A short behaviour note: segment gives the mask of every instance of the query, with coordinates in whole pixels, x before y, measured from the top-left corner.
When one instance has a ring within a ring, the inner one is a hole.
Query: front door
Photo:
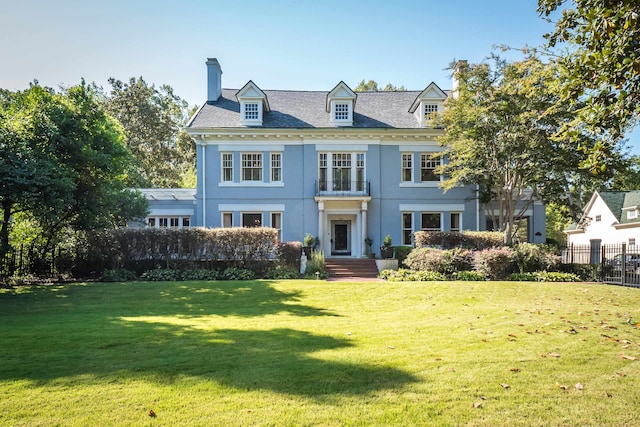
[[[350,238],[351,221],[332,221],[332,255],[351,255]]]

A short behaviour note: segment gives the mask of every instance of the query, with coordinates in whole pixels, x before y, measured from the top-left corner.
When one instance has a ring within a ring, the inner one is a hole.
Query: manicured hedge
[[[504,234],[501,232],[474,232],[470,231],[454,232],[428,231],[418,231],[414,233],[416,247],[437,247],[443,249],[450,249],[456,247],[460,247],[479,250],[487,248],[498,247],[504,245]]]

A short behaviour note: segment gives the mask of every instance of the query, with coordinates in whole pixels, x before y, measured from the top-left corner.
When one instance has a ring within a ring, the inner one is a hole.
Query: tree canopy
[[[640,2],[635,0],[538,0],[538,12],[548,19],[556,13],[561,12],[553,31],[546,35],[549,48],[562,48],[557,57],[561,72],[562,103],[584,103],[576,112],[574,118],[564,123],[558,134],[559,138],[578,138],[587,131],[595,137],[587,145],[584,141],[577,147],[590,155],[585,160],[584,165],[595,171],[603,170],[611,153],[619,142],[638,120],[640,113]]]
[[[180,187],[188,180],[188,175],[193,175],[195,167],[195,143],[181,127],[184,126],[190,111],[187,103],[174,93],[170,85],[162,85],[158,88],[141,78],[130,78],[128,82],[110,78],[111,89],[109,94],[103,95],[104,105],[107,111],[120,122],[124,129],[125,143],[133,156],[134,173],[130,178],[130,185],[134,187],[155,187],[159,188]]]
[[[557,82],[559,72],[553,64],[545,64],[534,56],[510,64],[494,55],[492,63],[468,64],[464,62],[455,63],[454,73],[460,83],[457,92],[447,100],[441,120],[446,132],[439,140],[444,149],[440,154],[445,160],[439,170],[448,178],[442,183],[446,190],[460,184],[476,184],[480,187],[478,196],[487,208],[487,216],[493,220],[494,228],[505,233],[505,243],[510,244],[517,230],[518,221],[534,200],[555,201],[572,206],[577,216],[582,207],[572,197],[572,190],[592,183],[590,174],[580,167],[586,155],[575,148],[579,144],[592,144],[589,135],[580,135],[577,141],[554,138],[555,133],[573,116],[577,103],[565,106],[559,102]],[[618,157],[614,156],[607,161],[611,163]],[[605,179],[604,174],[598,179]]]
[[[93,89],[84,83],[57,92],[36,83],[26,90],[16,92],[0,91],[0,174],[3,178],[0,194],[0,209],[3,213],[0,228],[0,257],[9,249],[9,232],[12,216],[19,212],[26,212],[37,221],[45,237],[45,250],[63,228],[68,227],[75,230],[85,230],[96,227],[124,225],[126,221],[146,215],[146,201],[139,193],[128,189],[128,166],[132,158],[122,141],[122,128],[99,106]]]
[[[400,86],[398,87],[389,83],[385,87],[380,89],[378,84],[375,80],[371,80],[365,81],[363,78],[354,89],[355,92],[366,92],[389,91],[404,91],[406,90],[404,86]]]

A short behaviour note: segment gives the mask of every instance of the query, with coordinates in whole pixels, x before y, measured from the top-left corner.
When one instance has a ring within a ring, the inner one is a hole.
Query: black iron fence
[[[62,263],[63,253],[61,247],[56,247],[43,253],[40,247],[20,245],[19,247],[13,248],[3,256],[0,256],[0,279],[13,276],[45,276],[49,277],[61,273],[60,269]]]
[[[586,245],[571,245],[565,248],[561,252],[561,260],[564,265],[573,265],[588,266],[594,269],[595,275],[597,279],[605,283],[636,287],[640,287],[640,245],[610,244],[602,245],[598,244]]]

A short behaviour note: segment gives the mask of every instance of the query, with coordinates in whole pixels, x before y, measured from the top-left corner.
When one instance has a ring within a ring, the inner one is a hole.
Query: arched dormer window
[[[333,126],[353,126],[353,117],[356,99],[356,94],[342,81],[327,94],[326,110],[330,115],[330,121]]]
[[[245,86],[236,93],[236,97],[240,104],[240,120],[242,125],[249,126],[262,126],[264,114],[270,111],[266,94],[253,82],[249,81]]]
[[[443,103],[447,96],[433,81],[429,86],[422,91],[414,101],[409,109],[409,112],[414,114],[420,125],[425,127],[429,127],[433,126],[433,122],[442,111]]]

